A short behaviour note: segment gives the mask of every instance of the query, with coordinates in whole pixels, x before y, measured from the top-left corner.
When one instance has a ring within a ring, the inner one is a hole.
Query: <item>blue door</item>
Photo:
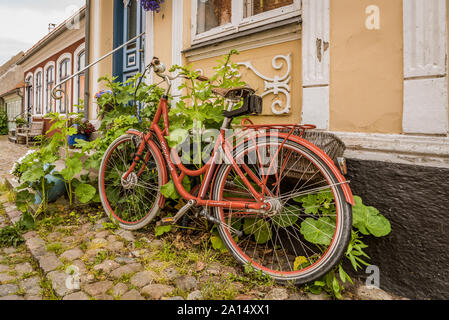
[[[134,0],[115,0],[114,7],[114,47],[117,47],[141,34],[145,29],[145,12],[138,1]],[[124,48],[114,55],[114,75],[117,76],[119,81],[123,82],[137,73],[142,71],[144,67],[144,37],[140,38],[124,47]]]

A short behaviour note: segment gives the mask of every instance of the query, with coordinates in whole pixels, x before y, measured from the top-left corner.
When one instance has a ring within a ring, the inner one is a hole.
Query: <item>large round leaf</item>
[[[281,213],[274,216],[272,220],[274,224],[275,224],[280,227],[285,228],[289,227],[293,225],[297,222],[299,214],[301,213],[301,209],[299,207],[295,206],[286,206]]]
[[[248,235],[254,235],[255,241],[260,244],[264,244],[269,241],[272,237],[271,227],[270,226],[269,222],[266,221],[262,219],[248,218],[244,221],[243,229],[244,233]]]
[[[317,219],[309,218],[304,220],[301,224],[301,229],[300,231],[306,240],[312,243],[322,245],[330,245],[332,239],[335,232],[335,222],[331,218],[326,217]]]
[[[84,204],[87,203],[93,199],[96,193],[96,189],[92,186],[88,184],[79,184],[75,189],[76,196],[77,196],[79,201]]]

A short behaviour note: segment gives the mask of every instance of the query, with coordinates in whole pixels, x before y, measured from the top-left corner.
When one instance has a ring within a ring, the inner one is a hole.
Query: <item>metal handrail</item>
[[[118,47],[114,49],[108,53],[87,66],[81,70],[60,82],[60,83],[56,84],[51,93],[52,97],[56,100],[60,100],[62,99],[64,94],[65,94],[65,90],[61,89],[57,89],[67,82],[71,80],[77,76],[83,73],[90,68],[103,60],[109,56],[113,54],[127,45],[135,41],[145,35],[145,32],[144,32],[130,40]],[[68,107],[67,110],[66,115],[68,115]],[[58,96],[57,93],[62,93]]]

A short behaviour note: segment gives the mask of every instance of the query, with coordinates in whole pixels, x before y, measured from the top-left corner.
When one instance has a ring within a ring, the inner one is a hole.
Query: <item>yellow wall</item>
[[[172,1],[165,1],[161,8],[160,12],[154,14],[154,55],[164,62],[167,66],[171,66],[172,56],[172,45],[171,41],[172,37]]]
[[[403,15],[402,0],[331,0],[330,17],[330,41],[331,45],[330,78],[330,129],[338,131],[385,133],[402,133],[403,83]],[[365,10],[368,5],[378,5],[380,9],[380,30],[368,30],[365,26],[366,15]]]
[[[113,49],[113,32],[114,28],[113,21],[114,0],[101,0],[99,3],[100,15],[95,11],[95,7],[92,0],[92,5],[90,15],[90,42],[89,63],[91,63],[109,52]],[[113,72],[113,59],[111,55],[97,65],[97,73],[93,72],[95,67],[90,68],[89,75],[89,93],[90,97],[89,118],[94,119],[94,115],[97,108],[95,101],[94,96],[99,90],[105,89],[104,83],[97,83],[98,78],[106,75],[111,76]],[[98,16],[100,17],[99,21],[94,21]],[[97,25],[100,30],[95,30]],[[98,38],[100,41],[96,42],[94,41]],[[99,34],[96,36],[97,31]]]
[[[254,122],[259,123],[299,123],[301,118],[302,92],[302,56],[301,41],[291,41],[275,45],[267,46],[249,50],[241,51],[239,55],[233,57],[232,61],[236,63],[250,61],[255,68],[263,75],[269,78],[286,75],[287,67],[284,60],[278,60],[277,63],[284,63],[283,68],[279,70],[273,69],[272,60],[276,55],[282,55],[291,54],[292,65],[290,86],[291,92],[291,112],[287,115],[274,115],[271,110],[272,103],[280,98],[285,106],[285,97],[282,93],[276,96],[272,94],[268,95],[264,98],[263,116],[253,117]],[[255,89],[257,94],[262,95],[265,89],[265,85],[264,80],[260,78],[252,71],[242,66],[240,69],[242,75],[242,79]],[[217,60],[222,57],[216,57],[193,62],[194,69],[202,69],[205,75],[211,77],[214,73],[213,67],[218,65]]]

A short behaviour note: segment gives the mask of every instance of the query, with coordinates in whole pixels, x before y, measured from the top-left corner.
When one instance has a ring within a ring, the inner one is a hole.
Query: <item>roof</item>
[[[16,55],[8,60],[7,62],[0,66],[0,76],[4,74],[6,72],[14,65],[24,56],[24,52],[22,51]]]
[[[67,30],[66,25],[69,21],[73,20],[75,17],[79,15],[80,19],[84,17],[86,12],[86,6],[83,6],[73,15],[60,24],[34,45],[28,50],[25,53],[21,59],[17,61],[18,66],[23,63],[30,58],[36,53],[43,47]]]
[[[22,81],[21,82],[17,84],[14,88],[9,91],[5,93],[0,95],[0,98],[2,98],[11,94],[15,92],[17,92],[21,90],[21,89],[25,87],[25,83],[26,82]]]

